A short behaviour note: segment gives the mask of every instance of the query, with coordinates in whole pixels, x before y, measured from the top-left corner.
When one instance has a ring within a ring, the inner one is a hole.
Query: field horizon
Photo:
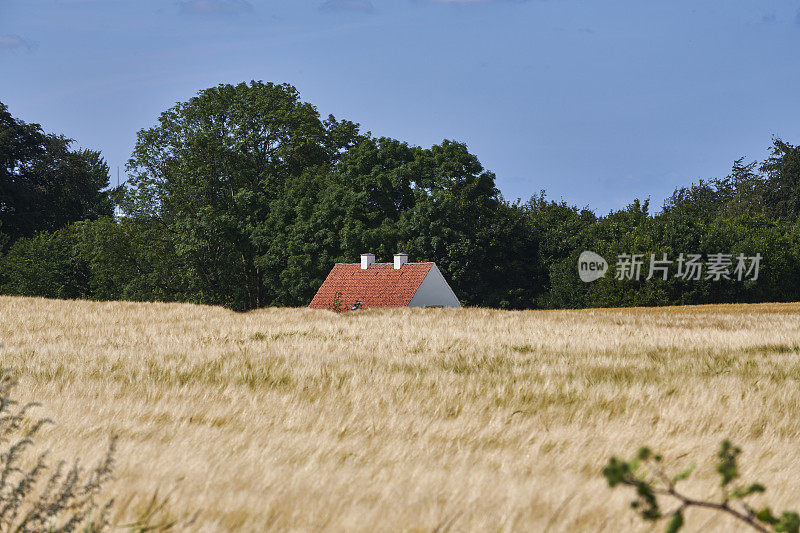
[[[795,416],[800,406],[800,303],[730,304],[679,307],[514,311],[479,308],[362,310],[342,314],[304,308],[266,308],[239,314],[220,307],[173,303],[67,301],[0,296],[0,364],[19,378],[18,400],[41,402],[35,414],[53,419],[37,441],[54,459],[79,457],[88,464],[101,457],[111,434],[119,435],[115,478],[103,494],[117,498],[112,522],[130,521],[155,493],[169,496],[166,513],[192,531],[266,530],[431,531],[652,531],[651,527],[629,510],[630,491],[610,490],[600,472],[611,455],[629,456],[644,444],[663,452],[669,469],[681,469],[696,461],[699,467],[684,487],[694,497],[717,493],[717,475],[710,460],[724,438],[740,445],[743,480],[764,482],[768,491],[753,502],[765,501],[778,510],[800,508],[800,421]],[[687,531],[747,531],[730,519],[705,511],[689,510]]]

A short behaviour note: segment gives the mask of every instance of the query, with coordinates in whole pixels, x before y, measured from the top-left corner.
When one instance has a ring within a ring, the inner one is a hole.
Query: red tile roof
[[[434,263],[406,263],[399,269],[394,269],[394,263],[373,263],[366,269],[361,269],[360,263],[336,263],[309,305],[310,308],[323,309],[337,308],[343,310],[350,309],[357,301],[361,301],[361,308],[400,307],[407,306]]]

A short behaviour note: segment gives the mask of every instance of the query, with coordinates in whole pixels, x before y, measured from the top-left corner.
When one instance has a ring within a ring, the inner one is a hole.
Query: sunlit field
[[[36,414],[54,419],[39,440],[58,459],[79,456],[89,463],[102,456],[110,434],[120,435],[115,479],[106,490],[117,499],[113,520],[120,524],[135,514],[155,492],[169,498],[166,513],[191,531],[265,530],[430,531],[651,531],[628,507],[631,491],[609,489],[599,472],[612,454],[632,455],[644,443],[666,454],[668,467],[678,469],[696,461],[699,468],[685,484],[685,493],[709,497],[719,481],[710,458],[728,436],[745,450],[741,458],[745,480],[756,471],[768,490],[762,499],[779,509],[800,507],[800,304],[734,305],[647,309],[512,312],[477,309],[367,310],[341,314],[303,309],[266,309],[239,315],[221,308],[180,304],[105,303],[0,297],[0,365],[12,369],[20,379],[19,399],[42,402]],[[688,512],[689,531],[730,531],[741,526],[708,511]]]

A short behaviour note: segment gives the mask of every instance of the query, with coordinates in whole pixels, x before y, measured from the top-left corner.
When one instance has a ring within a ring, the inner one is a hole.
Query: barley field
[[[88,463],[101,457],[111,434],[120,435],[115,479],[106,490],[117,499],[113,520],[120,524],[137,514],[154,493],[169,497],[165,513],[190,531],[653,531],[628,508],[631,491],[609,489],[599,472],[612,454],[630,456],[644,443],[666,454],[668,467],[678,469],[695,460],[699,467],[685,486],[687,492],[704,497],[716,490],[717,476],[710,458],[728,436],[745,450],[741,458],[745,480],[756,472],[769,489],[763,499],[779,509],[800,507],[800,304],[727,305],[670,308],[515,312],[479,309],[367,310],[342,314],[304,309],[267,309],[241,314],[215,307],[181,304],[107,303],[0,297],[0,365],[14,370],[19,379],[18,398],[42,402],[36,413],[56,421],[39,438],[54,458],[79,456]],[[688,512],[689,531],[735,531],[741,526],[706,511]]]

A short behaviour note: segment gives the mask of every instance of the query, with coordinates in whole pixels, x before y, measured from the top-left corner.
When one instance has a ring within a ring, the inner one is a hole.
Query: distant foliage
[[[290,85],[256,82],[210,87],[164,111],[153,126],[140,131],[127,168],[129,180],[121,189],[108,191],[108,168],[97,152],[70,149],[71,141],[14,118],[0,103],[0,294],[72,298],[189,301],[245,310],[261,307],[307,305],[335,262],[356,262],[361,253],[374,252],[379,261],[390,261],[393,253],[406,252],[413,261],[435,261],[463,304],[504,308],[570,308],[800,300],[800,147],[773,138],[770,154],[763,162],[734,161],[729,175],[678,188],[657,213],[647,201],[634,200],[625,208],[605,214],[547,199],[544,191],[524,202],[503,199],[494,176],[464,144],[450,139],[426,148],[361,132],[358,123],[323,116]],[[675,258],[680,254],[762,254],[762,267],[758,281],[657,279],[615,280],[613,268],[620,253]],[[612,271],[593,283],[581,283],[577,271],[577,256],[588,249],[608,259]],[[112,201],[122,208],[125,217],[111,218]]]
[[[699,499],[687,496],[677,488],[678,483],[689,477],[694,469],[694,465],[674,475],[668,475],[663,468],[661,455],[655,454],[648,448],[641,448],[634,458],[626,461],[613,457],[602,472],[610,487],[629,486],[635,489],[635,498],[630,505],[643,519],[654,522],[666,519],[666,533],[674,533],[680,530],[685,522],[684,513],[686,509],[694,507],[712,510],[731,516],[760,532],[798,533],[800,529],[800,515],[794,511],[784,511],[778,516],[768,507],[754,508],[746,501],[748,496],[765,492],[766,488],[760,483],[740,484],[737,460],[741,450],[725,440],[716,456],[716,469],[720,476],[721,496],[717,499]],[[677,506],[666,512],[662,510],[663,500],[672,500]]]
[[[272,305],[307,305],[335,262],[352,262],[369,250],[385,261],[402,250],[418,261],[436,261],[461,299],[467,304],[503,307],[529,307],[541,284],[543,271],[536,261],[525,260],[537,255],[537,241],[522,210],[502,200],[492,172],[486,170],[464,144],[446,140],[425,150],[396,140],[361,133],[356,123],[321,117],[314,106],[301,100],[296,89],[286,84],[255,82],[212,87],[162,113],[155,127],[140,131],[127,169],[131,177],[120,203],[134,219],[158,226],[171,249],[181,279],[170,281],[188,300],[223,305],[239,310]]]
[[[40,231],[54,231],[72,222],[112,215],[113,204],[106,189],[109,185],[109,169],[99,152],[85,149],[72,149],[72,140],[60,135],[45,133],[38,124],[28,124],[12,116],[5,105],[0,101],[0,233],[0,254],[10,242],[23,237],[30,237]]]
[[[548,200],[543,192],[522,206],[529,217],[539,239],[539,261],[546,270],[546,285],[535,299],[534,307],[555,308],[681,305],[689,304],[782,301],[800,300],[800,207],[800,168],[800,147],[774,139],[771,157],[760,165],[737,160],[728,176],[677,189],[658,213],[652,214],[649,202],[634,201],[624,209],[598,217],[592,211]],[[653,279],[645,281],[646,266],[640,281],[614,279],[614,262],[619,254],[643,254],[646,259],[653,253],[658,257],[665,253],[673,260],[681,253],[709,254],[716,253],[763,255],[762,267],[758,281],[712,280]],[[592,250],[609,260],[611,270],[603,278],[591,283],[581,283],[576,270],[578,256],[584,250]]]

